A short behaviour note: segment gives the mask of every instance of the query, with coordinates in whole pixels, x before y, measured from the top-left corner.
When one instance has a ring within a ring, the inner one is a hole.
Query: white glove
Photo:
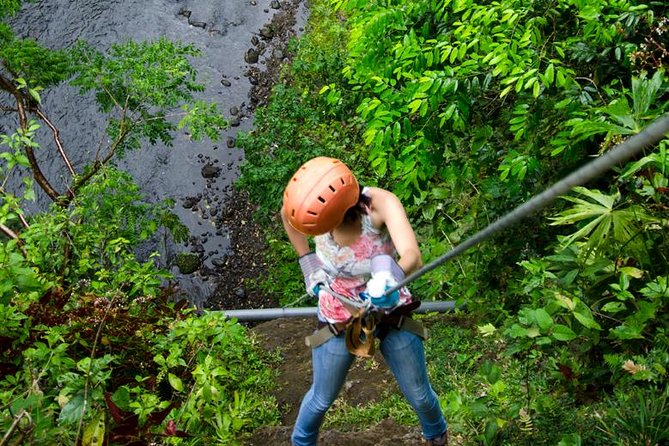
[[[329,284],[330,278],[323,268],[323,263],[315,252],[311,252],[302,256],[298,259],[304,278],[305,287],[308,294],[313,297],[318,297],[318,292],[321,285]]]
[[[398,281],[404,279],[404,272],[394,259],[388,255],[384,254],[373,257],[371,261],[371,269],[372,277],[367,283],[365,292],[370,298],[372,304],[380,308],[388,309],[396,307],[399,303],[399,292],[396,290],[387,295],[384,295],[387,290],[397,285]]]
[[[373,274],[372,278],[367,282],[366,288],[366,292],[370,297],[377,298],[382,297],[386,290],[387,289],[397,284],[397,282],[389,271],[382,271],[377,273]]]

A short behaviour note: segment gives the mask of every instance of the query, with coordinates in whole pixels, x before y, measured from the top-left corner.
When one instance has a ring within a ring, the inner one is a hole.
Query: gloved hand
[[[298,259],[304,278],[305,287],[308,294],[313,297],[318,297],[319,289],[321,285],[325,285],[329,283],[329,276],[323,268],[323,264],[322,262],[315,252],[311,252],[302,256]]]
[[[373,257],[371,261],[371,269],[372,277],[367,283],[365,292],[369,297],[373,305],[379,308],[388,309],[396,307],[399,303],[399,293],[397,290],[387,295],[383,295],[387,290],[393,287],[404,278],[404,272],[394,259],[388,255],[384,254]]]

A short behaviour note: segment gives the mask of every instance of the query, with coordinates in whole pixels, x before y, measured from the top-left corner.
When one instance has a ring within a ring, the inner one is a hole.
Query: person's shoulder
[[[368,196],[370,199],[370,216],[374,227],[378,229],[382,228],[390,218],[394,218],[403,211],[403,207],[399,199],[393,192],[377,187],[370,187],[368,190]]]
[[[388,204],[398,204],[399,200],[397,196],[392,192],[378,187],[366,187],[366,194],[370,199],[373,209],[375,206],[382,207]]]
[[[396,195],[392,192],[388,190],[381,188],[371,186],[373,187],[365,187],[366,193],[371,199],[377,198],[386,199],[397,199]]]

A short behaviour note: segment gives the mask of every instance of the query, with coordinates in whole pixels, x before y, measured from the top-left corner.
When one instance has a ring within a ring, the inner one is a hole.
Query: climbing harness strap
[[[346,323],[331,324],[319,322],[319,329],[311,335],[305,338],[305,344],[311,348],[316,348],[336,336],[345,335],[347,349],[356,356],[367,357],[373,356],[375,349],[375,338],[383,339],[391,329],[408,331],[426,340],[428,336],[428,332],[421,322],[411,318],[411,311],[419,306],[419,301],[415,305],[411,305],[412,308],[397,314],[384,315],[380,313],[371,313],[351,319]],[[378,336],[374,333],[378,328]]]
[[[349,352],[360,357],[372,357],[375,352],[375,337],[374,333],[376,329],[377,323],[376,318],[374,313],[367,313],[351,320],[346,328],[345,337],[346,347]]]
[[[318,330],[311,335],[305,338],[305,344],[311,348],[315,348],[321,345],[333,337],[339,336],[341,334],[346,330],[346,324],[342,323],[335,324],[323,323],[319,322],[319,326]]]

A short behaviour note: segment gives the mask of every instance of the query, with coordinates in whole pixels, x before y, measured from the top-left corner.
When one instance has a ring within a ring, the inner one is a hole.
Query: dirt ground
[[[277,302],[261,293],[251,285],[255,279],[264,275],[267,267],[263,254],[266,247],[261,228],[252,218],[254,207],[242,192],[235,192],[231,199],[227,200],[219,224],[229,231],[231,239],[231,251],[216,271],[215,290],[207,306],[213,309],[266,308],[279,306]],[[250,435],[245,444],[252,446],[273,446],[290,445],[290,435],[301,400],[311,384],[311,351],[304,343],[304,338],[315,330],[315,319],[302,319],[284,318],[257,324],[250,328],[263,348],[271,352],[279,352],[281,359],[277,369],[278,383],[275,396],[282,413],[281,426],[263,427]],[[385,364],[381,355],[377,353],[373,359],[358,359],[352,366],[338,400],[354,407],[376,401],[389,392],[400,393],[393,376]],[[419,426],[404,426],[391,419],[387,419],[362,431],[346,432],[335,430],[322,430],[319,441],[320,446],[364,446],[368,445],[395,446],[413,446],[422,444]],[[275,15],[269,27],[272,31],[272,37],[259,40],[254,44],[261,53],[275,53],[274,49],[285,50],[287,41],[294,34],[295,12],[301,0],[281,2],[281,11]],[[248,74],[258,81],[250,93],[250,102],[255,107],[264,105],[278,76],[281,64],[290,60],[290,55],[285,54],[282,62],[271,58],[266,61],[264,72],[252,66]]]
[[[312,333],[316,322],[312,319],[297,318],[293,319],[285,318],[265,322],[256,326],[251,329],[264,349],[273,352],[279,352],[281,359],[277,369],[278,379],[275,395],[282,414],[281,425],[277,427],[265,427],[253,433],[246,444],[250,446],[281,445],[290,446],[290,435],[302,398],[311,384],[311,367],[310,350],[304,343],[304,337]],[[351,368],[336,404],[343,403],[350,406],[359,406],[378,401],[387,393],[401,394],[393,376],[378,351],[372,359],[357,358]],[[386,419],[361,431],[322,430],[319,439],[319,446],[364,446],[368,445],[395,446],[414,446],[423,444],[420,427],[401,425],[393,419]]]

